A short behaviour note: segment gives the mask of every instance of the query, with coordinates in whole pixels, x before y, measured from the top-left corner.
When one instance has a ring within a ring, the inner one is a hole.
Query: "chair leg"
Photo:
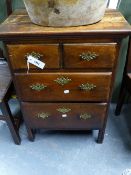
[[[116,116],[120,115],[121,110],[123,105],[126,94],[126,90],[127,92],[124,81],[123,84],[121,88],[118,100],[116,108],[115,113]]]
[[[1,48],[0,49],[0,58],[3,58],[3,52]]]
[[[1,107],[2,105],[2,109],[1,109],[4,116],[5,116],[6,120],[8,126],[12,136],[15,143],[15,144],[19,145],[21,142],[21,141],[18,130],[16,126],[12,115],[9,107],[8,102],[4,102],[6,101],[2,102]]]

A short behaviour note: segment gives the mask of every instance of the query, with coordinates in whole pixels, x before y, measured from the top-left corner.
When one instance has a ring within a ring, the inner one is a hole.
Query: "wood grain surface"
[[[65,68],[102,68],[113,68],[115,61],[117,57],[118,48],[117,47],[117,43],[106,43],[108,44],[100,43],[86,43],[84,44],[65,44],[64,47],[63,51],[64,56],[64,60]],[[87,60],[82,59],[81,56],[83,54],[89,54],[87,53],[94,54],[97,56],[93,59]]]
[[[40,44],[25,44],[21,45],[15,44],[17,45],[7,45],[9,55],[12,66],[12,67],[14,70],[19,69],[27,69],[27,54],[32,54],[32,52],[35,52],[36,54],[40,54],[41,56],[39,60],[45,63],[45,69],[52,68],[59,68],[60,66],[60,57],[59,46],[58,44],[54,45],[53,44],[48,45]],[[30,68],[34,68],[37,69],[37,67],[30,64]]]
[[[112,73],[108,72],[102,73],[86,73],[82,72],[78,73],[57,73],[54,72],[50,73],[44,73],[38,74],[40,73],[28,74],[16,73],[15,76],[15,81],[18,94],[21,100],[26,101],[51,101],[49,102],[56,101],[93,101],[91,102],[98,101],[107,101],[109,97],[110,88],[112,76]],[[81,90],[79,86],[83,84],[87,84],[87,83],[95,85],[96,87],[90,91],[87,91]],[[56,82],[57,78],[62,78],[60,77],[68,78],[72,81],[62,86]],[[44,89],[39,91],[36,90],[32,90],[31,86],[33,85],[37,85],[38,84],[48,86]],[[69,93],[67,94],[64,93],[65,90],[69,90]]]
[[[81,130],[92,129],[97,129],[102,127],[105,114],[107,108],[107,104],[105,103],[94,104],[88,103],[79,103],[81,104],[75,103],[32,103],[22,102],[22,108],[24,115],[29,117],[25,117],[25,120],[31,128],[36,128],[55,129],[73,129],[71,130],[77,129]],[[71,110],[69,111],[71,112],[65,113],[67,116],[66,118],[62,117],[63,114],[56,110],[63,107]],[[81,113],[82,114],[86,114],[90,115],[90,118],[86,120],[80,118]],[[45,119],[39,117],[37,116],[43,113],[48,113],[49,117]]]
[[[58,37],[68,35],[73,35],[75,32],[75,36],[81,36],[82,38],[82,35],[89,36],[93,36],[97,34],[99,34],[106,35],[106,39],[107,38],[107,34],[123,35],[127,35],[127,34],[131,33],[131,29],[130,25],[129,25],[121,14],[121,13],[115,10],[107,10],[103,19],[99,22],[95,24],[91,25],[76,27],[66,27],[62,28],[62,27],[57,28],[51,27],[43,27],[33,24],[30,20],[25,9],[22,10],[16,10],[2,25],[1,23],[0,30],[0,38],[3,39],[7,39],[11,38],[15,36],[18,37],[22,36],[24,37],[31,36],[35,38],[39,36],[42,40],[42,37],[47,36],[54,36],[54,35]]]

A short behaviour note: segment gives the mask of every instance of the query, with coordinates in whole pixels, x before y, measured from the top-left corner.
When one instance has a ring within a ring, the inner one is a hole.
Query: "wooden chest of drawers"
[[[23,10],[18,10],[11,15],[0,27],[0,37],[4,42],[8,55],[8,60],[12,74],[18,97],[20,102],[30,141],[34,139],[34,129],[40,128],[58,130],[58,129],[67,130],[99,130],[98,139],[99,144],[103,141],[107,118],[109,105],[114,82],[116,68],[121,44],[123,39],[131,34],[131,28],[119,12],[112,10],[107,10],[104,19],[100,22],[96,24],[87,26],[75,27],[59,28],[43,27],[37,26],[31,23],[26,12]],[[31,64],[28,64],[27,60],[28,56],[33,56],[46,64],[43,70]]]

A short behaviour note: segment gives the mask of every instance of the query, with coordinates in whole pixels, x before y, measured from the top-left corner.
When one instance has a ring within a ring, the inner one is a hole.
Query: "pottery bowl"
[[[65,26],[73,26],[86,25],[98,22],[99,21],[103,18],[105,11],[107,3],[107,0],[23,0],[28,13],[30,18],[33,23],[44,26],[64,27]]]

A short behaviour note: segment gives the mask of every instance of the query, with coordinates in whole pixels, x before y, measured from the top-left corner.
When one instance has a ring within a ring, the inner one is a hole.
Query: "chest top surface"
[[[116,10],[111,10],[107,9],[104,18],[99,22],[95,24],[85,26],[73,27],[63,27],[58,28],[50,27],[45,27],[36,25],[31,22],[25,9],[21,9],[13,12],[0,26],[0,39],[4,39],[16,36],[17,37],[24,36],[28,37],[39,36],[46,36],[46,35],[50,36],[59,35],[59,36],[64,35],[62,36],[71,35],[76,35],[80,36],[84,35],[88,36],[89,35],[96,35],[105,34],[105,35],[109,34],[122,35],[120,34],[127,35],[131,34],[131,27],[122,15],[121,13]]]

